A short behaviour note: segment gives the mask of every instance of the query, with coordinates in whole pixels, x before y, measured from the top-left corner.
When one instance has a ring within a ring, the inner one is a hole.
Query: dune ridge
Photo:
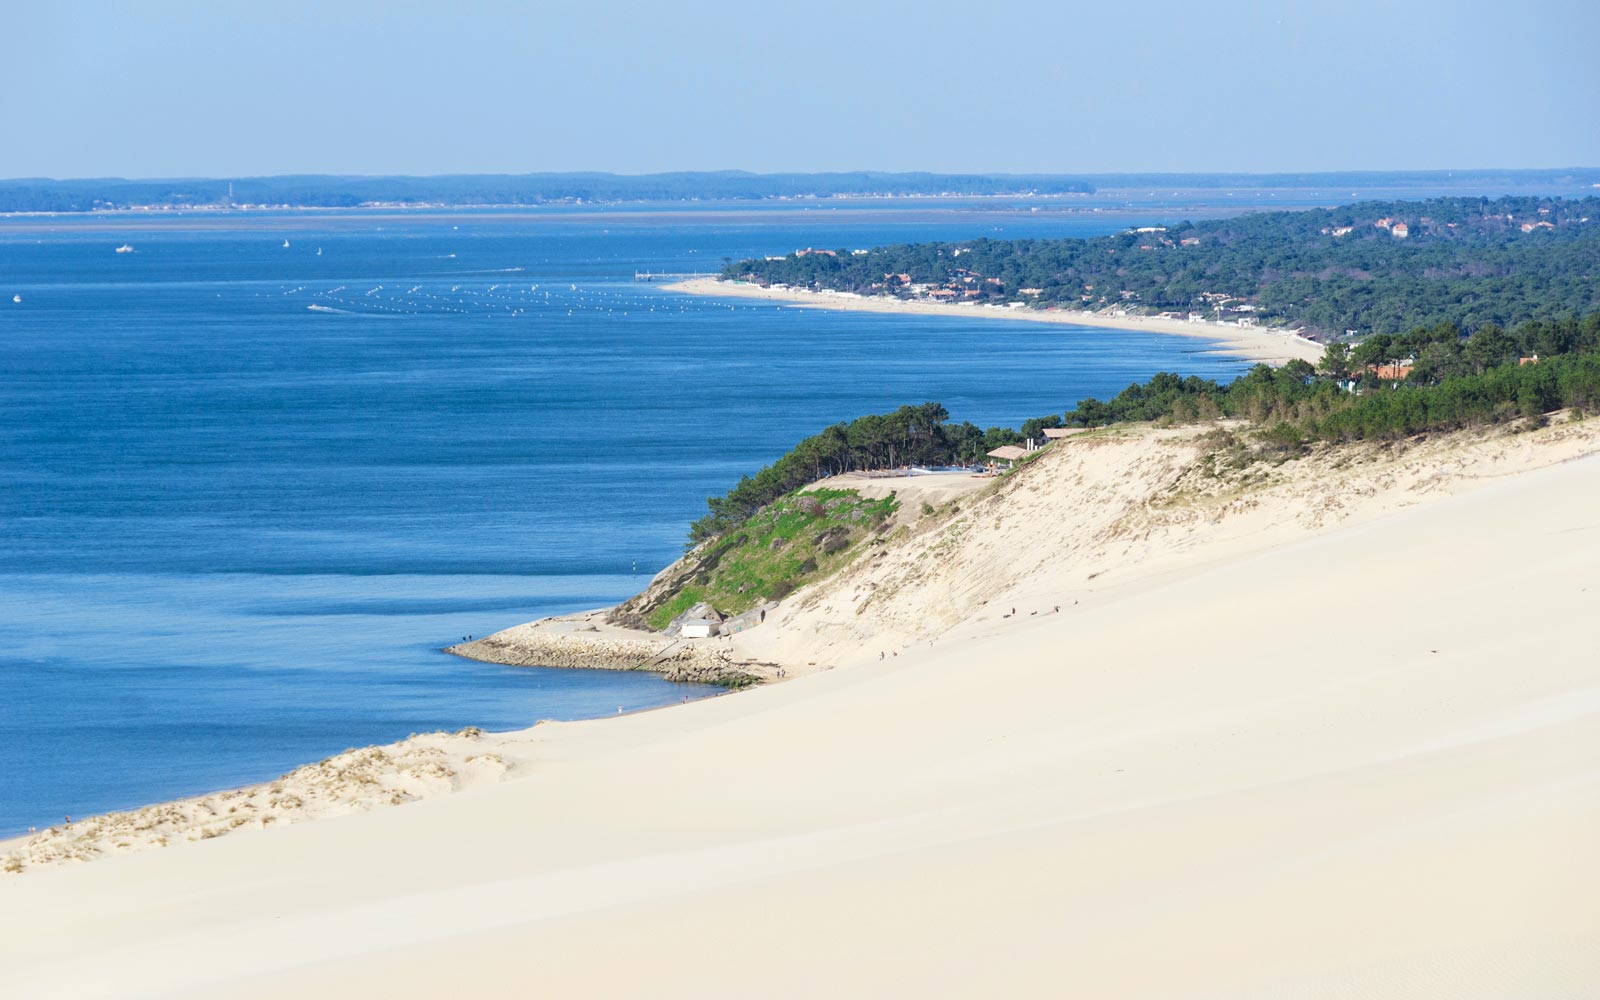
[[[667,710],[508,734],[506,778],[386,809],[27,872],[0,888],[0,963],[16,996],[310,996],[542,991],[591,995],[1087,995],[1133,997],[1584,997],[1599,989],[1600,855],[1600,674],[1589,626],[1600,607],[1600,546],[1593,497],[1600,493],[1600,421],[1555,422],[1541,429],[1476,432],[1231,465],[1234,446],[1205,428],[1144,429],[1070,441],[993,487],[926,516],[757,630],[812,675]]]
[[[1502,479],[1600,451],[1600,421],[1569,422],[1559,415],[1544,428],[1476,430],[1397,441],[1314,446],[1301,455],[1250,457],[1250,430],[1240,422],[1173,428],[1116,428],[1065,440],[990,488],[955,496],[911,524],[907,536],[878,548],[823,585],[799,592],[767,617],[769,625],[737,635],[729,645],[737,658],[776,660],[796,672],[874,660],[882,653],[992,630],[1009,617],[1055,614],[1114,599],[1154,581],[1475,489]],[[895,490],[896,479],[857,485],[870,490]]]

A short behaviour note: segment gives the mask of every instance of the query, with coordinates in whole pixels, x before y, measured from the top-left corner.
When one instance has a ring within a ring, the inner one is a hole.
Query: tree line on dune
[[[709,513],[691,526],[690,543],[697,543],[743,523],[772,501],[800,487],[829,476],[912,465],[929,466],[971,464],[982,460],[989,450],[1024,440],[1019,431],[995,426],[984,430],[969,422],[949,423],[949,413],[941,403],[930,402],[915,406],[903,406],[889,414],[870,414],[831,426],[799,442],[794,448],[753,476],[744,476],[725,496],[708,498]]]
[[[1126,422],[1192,423],[1226,417],[1247,420],[1259,428],[1265,444],[1289,454],[1315,441],[1391,440],[1426,432],[1462,429],[1524,418],[1537,421],[1552,410],[1600,411],[1600,312],[1580,320],[1528,321],[1510,330],[1489,325],[1468,336],[1451,322],[1438,323],[1400,336],[1377,336],[1355,345],[1331,343],[1317,365],[1297,360],[1278,368],[1260,364],[1230,383],[1163,372],[1104,401],[1088,397],[1068,411],[1028,419],[1019,430],[950,423],[947,409],[936,401],[839,423],[805,439],[773,463],[719,497],[708,498],[709,513],[691,525],[691,546],[739,526],[772,501],[829,475],[913,465],[967,464],[981,460],[993,448],[1039,437],[1047,427],[1095,428]]]
[[[1220,417],[1242,418],[1311,440],[1391,439],[1427,431],[1448,430],[1524,417],[1533,418],[1560,408],[1593,409],[1600,400],[1600,312],[1580,320],[1528,321],[1509,331],[1490,325],[1467,337],[1452,323],[1441,323],[1397,337],[1375,336],[1355,346],[1332,343],[1316,365],[1296,360],[1278,368],[1260,364],[1230,384],[1163,372],[1107,401],[1088,398],[1061,417],[1066,426],[1092,427],[1125,421],[1173,420],[1183,422]]]

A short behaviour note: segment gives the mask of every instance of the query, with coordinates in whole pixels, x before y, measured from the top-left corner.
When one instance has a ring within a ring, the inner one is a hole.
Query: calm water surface
[[[714,271],[722,258],[936,238],[1085,235],[1122,228],[1130,218],[954,208],[946,210],[652,210],[412,215],[318,214],[0,221],[0,836],[80,815],[260,780],[342,749],[444,727],[520,728],[542,718],[587,718],[714,693],[641,674],[508,668],[449,658],[440,646],[548,614],[602,605],[631,594],[675,555],[705,500],[831,421],[932,398],[983,427],[1064,409],[1085,395],[1107,396],[1161,368],[1227,379],[1245,367],[1192,339],[976,319],[823,313],[760,303],[685,298],[633,279],[635,272]]]

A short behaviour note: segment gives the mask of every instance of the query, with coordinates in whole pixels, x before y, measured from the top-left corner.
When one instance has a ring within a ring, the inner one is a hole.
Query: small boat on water
[[[290,248],[290,242],[286,239],[285,239],[282,245],[283,248]]]
[[[322,254],[322,250],[319,246],[316,251],[316,256],[321,256]]]
[[[23,301],[21,294],[14,294],[12,301],[15,303],[19,304]]]
[[[129,244],[124,244],[119,246],[114,250],[118,254],[134,253],[134,248]]]

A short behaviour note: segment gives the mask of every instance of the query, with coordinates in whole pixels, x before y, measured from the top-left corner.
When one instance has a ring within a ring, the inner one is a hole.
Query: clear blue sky
[[[943,3],[805,2],[455,2],[76,3],[72,1],[8,4],[0,55],[0,176],[235,176],[308,172],[366,174],[599,170],[633,173],[686,169],[1056,172],[1389,169],[1600,165],[1600,3],[1595,0],[1261,2]]]

